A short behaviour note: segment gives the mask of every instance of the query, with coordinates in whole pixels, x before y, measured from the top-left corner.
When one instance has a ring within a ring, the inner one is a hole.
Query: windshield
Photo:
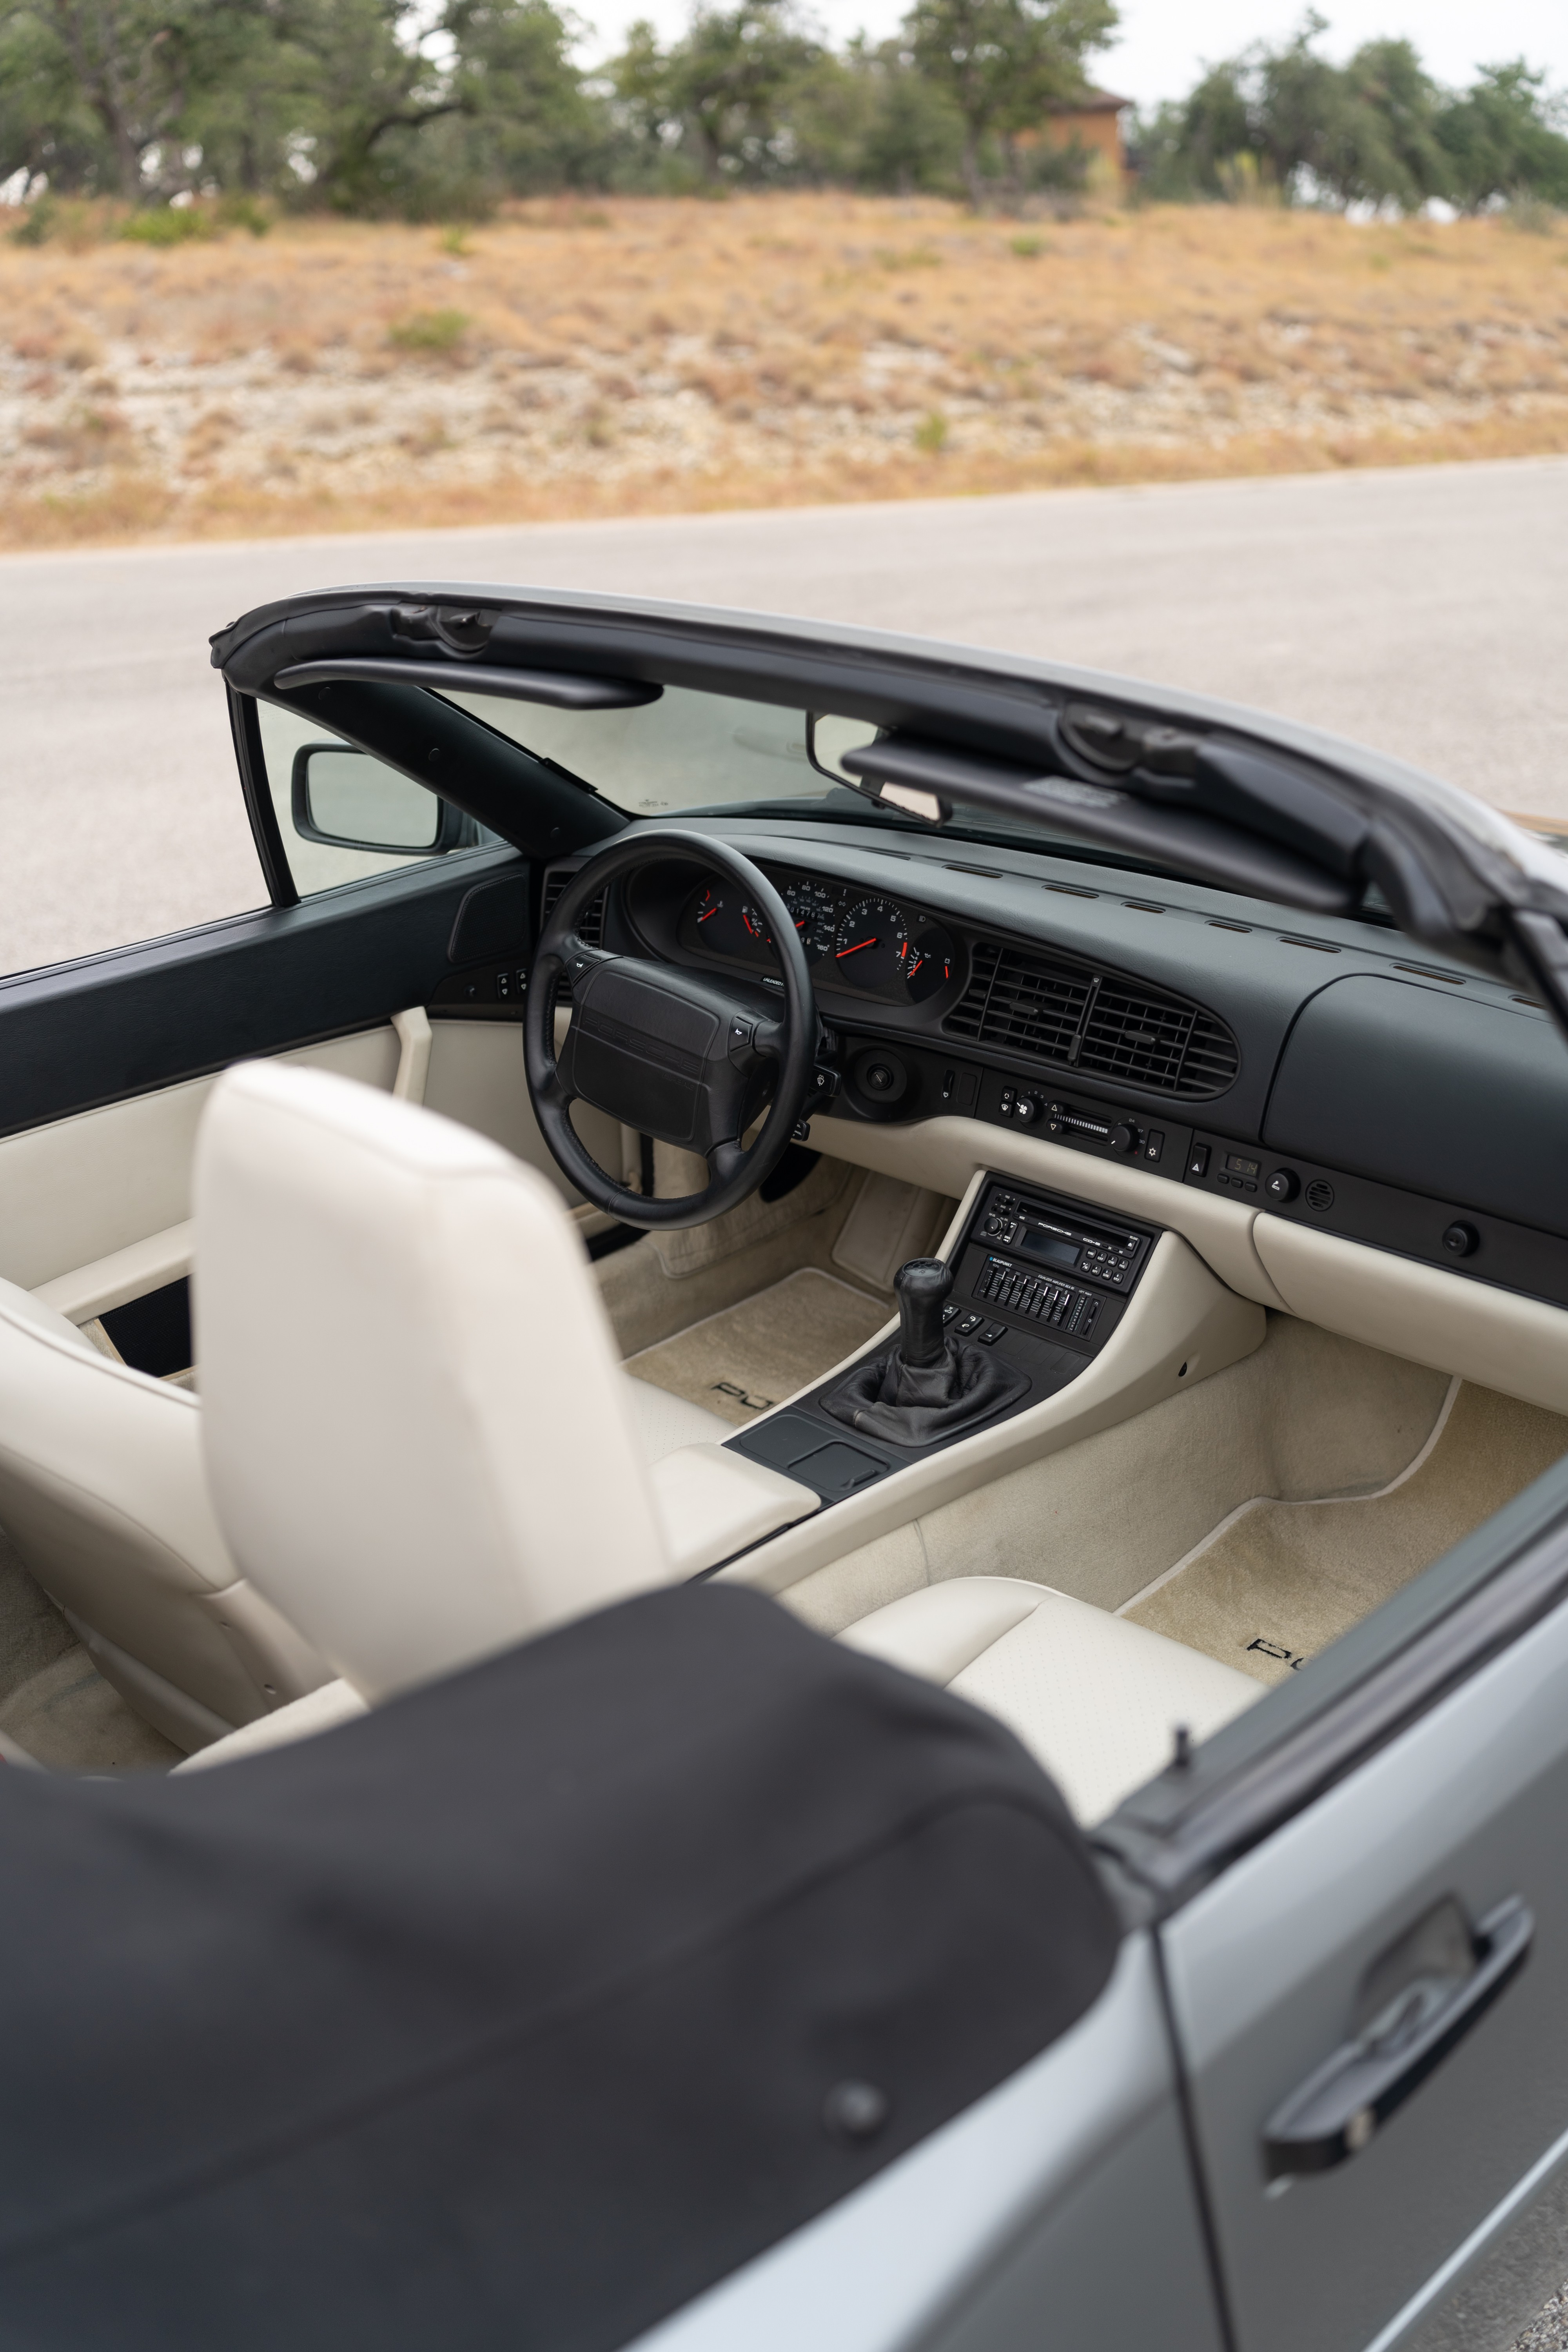
[[[550,760],[635,818],[684,814],[791,814],[925,834],[930,826],[892,812],[811,763],[805,715],[776,705],[668,686],[658,701],[631,709],[571,712],[488,695],[444,690],[444,698],[534,755]],[[1098,862],[1151,873],[1165,870],[1142,859],[1111,852],[1068,831],[959,805],[943,831],[951,836],[1094,856]],[[865,740],[878,731],[868,724],[837,722]]]
[[[759,802],[820,802],[838,788],[808,762],[805,715],[767,704],[667,686],[658,700],[632,709],[575,712],[447,689],[444,698],[534,754],[560,764],[631,816],[658,816],[700,809],[736,811]]]

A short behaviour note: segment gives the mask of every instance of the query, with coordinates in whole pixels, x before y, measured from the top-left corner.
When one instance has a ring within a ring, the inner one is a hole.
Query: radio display
[[[1077,1267],[1081,1256],[1081,1246],[1078,1242],[1029,1226],[1026,1231],[1021,1245],[1023,1254],[1047,1263],[1066,1267]]]

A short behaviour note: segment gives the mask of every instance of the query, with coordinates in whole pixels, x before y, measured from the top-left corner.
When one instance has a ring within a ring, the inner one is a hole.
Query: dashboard
[[[758,863],[782,898],[807,955],[830,1067],[818,1108],[835,1119],[899,1126],[957,1115],[995,1129],[1030,1129],[1087,1158],[1130,1162],[1169,1181],[1554,1305],[1568,1302],[1568,1051],[1541,1006],[1508,984],[1429,957],[1392,928],[1361,917],[1317,917],[1298,925],[1281,907],[1041,852],[905,835],[897,847],[868,827],[816,825],[806,818],[710,823]],[[696,861],[645,869],[622,904],[602,910],[607,947],[729,971],[758,990],[778,987],[776,951],[761,909]]]

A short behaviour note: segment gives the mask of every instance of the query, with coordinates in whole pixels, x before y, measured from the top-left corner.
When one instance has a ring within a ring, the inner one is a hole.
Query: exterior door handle
[[[1475,1966],[1458,1984],[1416,1981],[1356,2040],[1345,2043],[1278,2108],[1265,2127],[1264,2154],[1269,2180],[1327,2171],[1362,2152],[1381,2126],[1481,2018],[1523,1966],[1536,1928],[1533,1914],[1520,1898],[1510,1898],[1489,1913],[1474,1929]]]

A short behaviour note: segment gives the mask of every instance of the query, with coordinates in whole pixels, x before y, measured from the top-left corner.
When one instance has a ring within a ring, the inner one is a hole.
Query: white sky
[[[1464,84],[1479,67],[1523,55],[1560,89],[1568,88],[1568,5],[1560,0],[1320,0],[1319,13],[1331,20],[1324,50],[1341,59],[1365,39],[1405,35],[1415,42],[1430,72],[1445,83]],[[1090,65],[1094,79],[1144,105],[1183,96],[1196,79],[1202,64],[1228,56],[1260,36],[1278,40],[1294,32],[1305,11],[1305,0],[1121,0],[1121,36]],[[689,19],[689,0],[574,0],[579,15],[594,26],[596,37],[584,45],[584,57],[594,59],[612,52],[636,17],[649,16],[666,37],[679,34]],[[877,38],[891,34],[904,15],[909,0],[814,0],[816,21],[838,42],[861,28]]]

